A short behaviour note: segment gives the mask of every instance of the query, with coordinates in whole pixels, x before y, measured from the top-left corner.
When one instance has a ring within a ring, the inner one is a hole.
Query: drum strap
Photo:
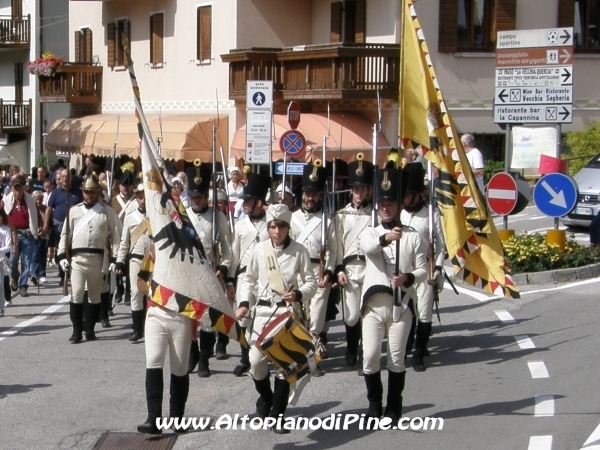
[[[267,270],[267,278],[272,291],[278,294],[283,294],[286,290],[285,283],[282,276],[278,261],[273,248],[271,240],[265,242],[264,249],[264,263]]]

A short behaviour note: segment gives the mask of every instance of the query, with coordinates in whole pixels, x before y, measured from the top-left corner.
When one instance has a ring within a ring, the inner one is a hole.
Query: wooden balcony
[[[102,79],[103,67],[89,64],[77,63],[67,63],[57,67],[55,75],[51,77],[39,76],[39,102],[84,103],[91,103],[96,104],[101,103],[102,97]]]
[[[6,101],[4,99],[0,99],[0,132],[5,133],[15,132],[22,133],[30,133],[32,118],[31,99],[26,103],[19,104],[14,102]]]
[[[368,44],[340,43],[334,44],[302,46],[290,48],[257,48],[233,50],[228,54],[221,56],[222,60],[230,64],[229,77],[229,99],[244,102],[246,94],[246,81],[251,80],[265,81],[269,80],[274,82],[274,98],[286,100],[319,99],[353,99],[376,98],[378,90],[382,98],[397,98],[399,83],[399,66],[400,48],[399,44]]]
[[[28,49],[30,46],[30,15],[18,19],[8,16],[0,16],[0,50],[19,49]]]

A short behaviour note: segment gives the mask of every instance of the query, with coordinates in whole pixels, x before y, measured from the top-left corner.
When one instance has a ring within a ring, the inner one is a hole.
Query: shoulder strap
[[[92,219],[102,210],[102,205],[99,201],[94,207],[88,209],[84,215],[77,223],[73,230],[72,239],[74,239]]]
[[[284,281],[282,276],[277,258],[270,240],[267,240],[264,245],[264,263],[267,270],[267,277],[271,291],[282,295],[285,291]]]

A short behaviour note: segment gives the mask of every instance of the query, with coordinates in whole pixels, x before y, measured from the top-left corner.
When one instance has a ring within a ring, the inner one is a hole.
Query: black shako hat
[[[369,161],[365,161],[361,152],[357,156],[357,160],[348,163],[348,187],[373,186],[374,165]]]
[[[378,202],[383,200],[394,201],[402,200],[406,192],[406,184],[405,180],[407,179],[405,172],[396,168],[384,168],[377,171],[375,183],[376,187],[376,201]],[[399,192],[398,185],[401,181],[402,187]],[[402,180],[399,179],[402,175]]]
[[[312,164],[307,164],[303,169],[302,191],[311,191],[320,192],[324,190],[325,185],[327,178],[327,171],[322,165],[321,160],[317,160]]]
[[[425,173],[425,167],[419,162],[408,164],[404,170],[403,175],[406,179],[405,186],[406,193],[420,193],[424,191],[425,185],[424,181]]]
[[[188,195],[191,197],[195,197],[201,195],[207,195],[209,189],[212,176],[212,164],[202,164],[198,167],[189,167],[186,169],[186,173],[188,180]]]
[[[261,199],[264,201],[265,198],[271,185],[271,177],[267,175],[263,175],[255,173],[248,173],[247,176],[247,182],[244,187],[244,191],[242,196],[240,197],[244,200],[251,199]]]
[[[132,172],[128,170],[125,170],[122,174],[121,179],[120,177],[119,184],[120,184],[124,186],[134,186],[134,176]]]

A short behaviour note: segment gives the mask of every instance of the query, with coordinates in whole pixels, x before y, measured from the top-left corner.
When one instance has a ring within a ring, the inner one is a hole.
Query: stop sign
[[[288,122],[292,130],[296,130],[299,125],[300,121],[300,115],[301,113],[300,106],[297,101],[292,101],[289,105],[287,115]]]
[[[491,178],[488,184],[486,195],[490,209],[495,213],[501,215],[507,215],[511,213],[517,204],[518,196],[518,188],[515,180],[509,173],[498,173]]]

